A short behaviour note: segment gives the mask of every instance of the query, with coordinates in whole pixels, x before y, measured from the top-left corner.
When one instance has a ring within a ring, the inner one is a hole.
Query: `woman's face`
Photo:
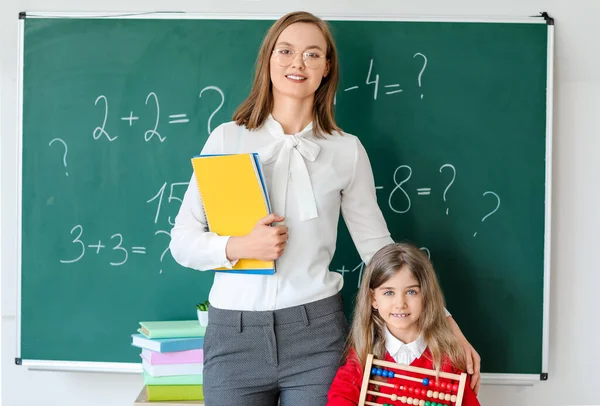
[[[279,36],[270,60],[270,71],[274,95],[299,99],[312,98],[329,69],[329,64],[326,59],[327,53],[327,42],[321,31],[316,25],[309,23],[294,23],[286,28]]]

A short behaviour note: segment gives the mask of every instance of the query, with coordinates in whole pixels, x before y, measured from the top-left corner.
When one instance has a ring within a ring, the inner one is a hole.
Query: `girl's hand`
[[[481,357],[468,341],[461,331],[453,317],[449,316],[448,318],[451,328],[458,340],[460,345],[465,353],[465,357],[467,364],[467,372],[471,377],[471,388],[477,396],[480,387],[480,383],[481,376],[480,371]]]
[[[272,226],[271,223],[282,222],[285,218],[274,214],[270,214],[257,222],[254,228],[248,235],[241,237],[231,237],[228,242],[226,248],[226,253],[228,260],[233,261],[243,258],[249,258],[267,261],[275,260],[283,254],[288,237],[288,228],[282,225]]]

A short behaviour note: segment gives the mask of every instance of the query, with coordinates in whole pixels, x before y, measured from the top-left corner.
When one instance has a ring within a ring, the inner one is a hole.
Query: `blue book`
[[[173,338],[150,339],[141,334],[132,334],[132,345],[136,347],[143,348],[158,352],[170,352],[190,350],[203,348],[204,337]]]

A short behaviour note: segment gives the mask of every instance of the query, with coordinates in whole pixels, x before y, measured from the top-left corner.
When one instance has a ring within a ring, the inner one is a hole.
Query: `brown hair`
[[[367,356],[371,352],[377,359],[384,359],[386,354],[385,339],[385,323],[378,312],[372,310],[372,291],[381,286],[394,275],[403,269],[409,270],[418,282],[421,288],[423,304],[423,309],[418,321],[418,327],[431,353],[435,369],[439,372],[443,362],[448,361],[456,368],[464,371],[466,363],[464,355],[450,326],[444,311],[445,304],[442,292],[432,265],[427,256],[419,249],[411,244],[401,243],[396,243],[384,247],[375,254],[364,271],[360,287],[357,295],[353,321],[344,359],[348,357],[351,350],[355,352],[362,369],[365,364]]]
[[[233,120],[239,125],[243,125],[250,130],[260,128],[268,117],[273,108],[273,98],[270,71],[270,59],[277,40],[281,33],[289,26],[295,23],[310,23],[316,25],[322,32],[327,43],[327,52],[326,56],[329,63],[329,73],[322,81],[315,93],[313,107],[313,129],[315,136],[319,137],[341,130],[336,124],[334,116],[334,99],[337,88],[339,75],[337,50],[328,23],[308,12],[292,12],[282,17],[273,24],[267,33],[263,41],[256,61],[253,85],[250,93],[244,102],[240,104],[234,113]]]

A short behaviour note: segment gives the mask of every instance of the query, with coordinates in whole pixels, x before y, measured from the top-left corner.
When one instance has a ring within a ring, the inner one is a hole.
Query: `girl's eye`
[[[382,294],[385,296],[388,296],[393,295],[393,291],[386,291]]]
[[[291,50],[287,49],[279,49],[278,52],[279,54],[284,55],[289,55],[293,52]]]
[[[318,53],[310,52],[306,52],[305,55],[306,58],[312,59],[316,59],[320,58],[320,55]]]
[[[412,290],[408,290],[407,293],[407,294],[411,295],[415,295],[418,294],[418,291],[411,289]]]

